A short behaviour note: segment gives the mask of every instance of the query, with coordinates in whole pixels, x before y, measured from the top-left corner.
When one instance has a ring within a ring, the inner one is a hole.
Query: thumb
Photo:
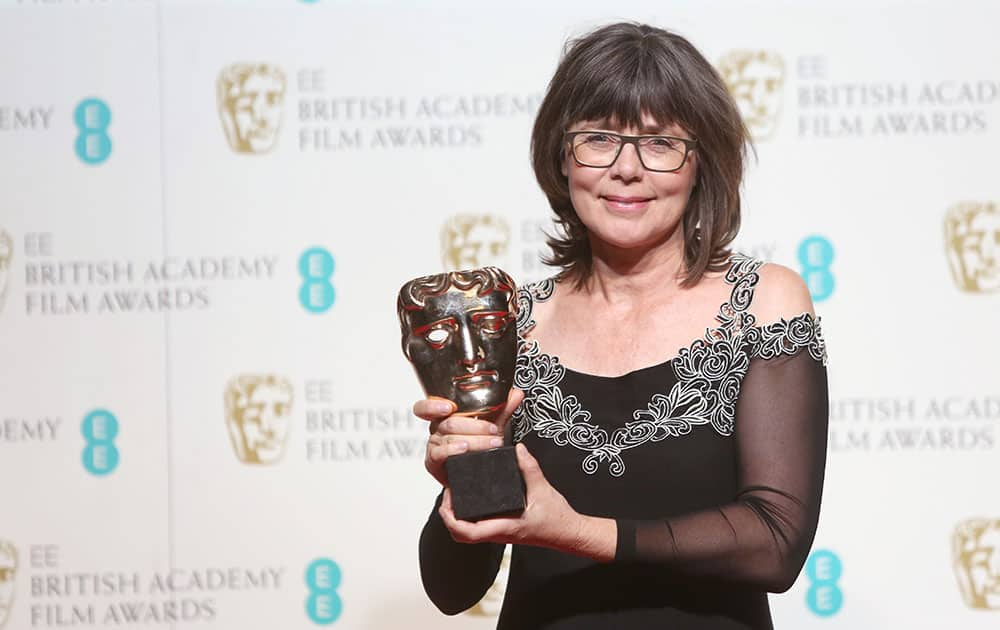
[[[526,485],[530,487],[534,483],[538,482],[547,483],[547,482],[536,459],[531,455],[527,448],[523,443],[516,444],[516,453],[519,467],[524,478]]]
[[[508,394],[508,398],[504,408],[497,417],[496,423],[503,429],[507,424],[510,418],[524,399],[525,395],[524,391],[513,386]]]

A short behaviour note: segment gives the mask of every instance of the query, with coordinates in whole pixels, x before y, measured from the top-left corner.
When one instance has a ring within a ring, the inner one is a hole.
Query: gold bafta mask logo
[[[505,220],[498,216],[492,215],[459,214],[451,217],[447,220],[441,230],[442,258],[446,270],[463,270],[487,266],[505,267],[510,238],[510,230]]]
[[[952,536],[953,566],[964,601],[970,608],[986,610],[1000,610],[1000,519],[970,519],[959,523]]]
[[[497,576],[494,581],[481,600],[468,611],[468,615],[483,617],[498,617],[501,609],[509,576],[511,555],[511,548],[509,544],[505,549]]]
[[[280,68],[266,64],[237,63],[227,67],[220,72],[217,82],[217,105],[226,137],[234,152],[256,154],[269,152],[275,146],[282,119],[286,84],[285,76]]]
[[[9,234],[0,229],[0,312],[2,312],[4,306],[9,279],[11,274],[10,271],[13,259],[13,241]]]
[[[963,291],[981,293],[1000,290],[1000,205],[992,202],[962,202],[951,207],[947,212],[944,224],[945,244],[951,272],[956,285]]]
[[[225,390],[225,402],[226,424],[237,458],[247,464],[273,464],[281,461],[290,430],[293,389],[289,381],[274,375],[261,375],[243,374],[231,379]]]
[[[6,625],[13,605],[15,590],[15,579],[18,568],[18,553],[16,548],[9,542],[0,539],[0,630]]]
[[[777,53],[763,50],[735,50],[728,53],[720,60],[719,71],[738,105],[745,122],[755,140],[765,140],[771,138],[776,131],[782,104],[785,67],[783,60]]]

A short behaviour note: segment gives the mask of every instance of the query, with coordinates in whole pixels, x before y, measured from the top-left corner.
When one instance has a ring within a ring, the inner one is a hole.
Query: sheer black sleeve
[[[737,441],[739,490],[731,503],[703,511],[655,521],[618,520],[617,560],[661,563],[683,573],[751,583],[773,592],[786,591],[796,579],[809,551],[818,521],[827,447],[828,395],[824,348],[815,344],[786,354],[787,350],[754,352],[736,405],[735,436]]]
[[[442,498],[440,494],[420,536],[419,547],[419,558],[422,582],[429,598],[445,614],[453,615],[468,609],[480,600],[492,584],[499,570],[505,545],[492,543],[464,544],[455,542],[443,522],[438,511]]]

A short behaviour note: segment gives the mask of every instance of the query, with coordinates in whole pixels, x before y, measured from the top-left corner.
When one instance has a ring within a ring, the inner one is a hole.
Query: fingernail
[[[499,427],[495,424],[490,423],[492,424],[488,425],[490,426],[489,431],[494,434],[497,434],[499,431]]]
[[[451,403],[446,401],[434,400],[430,404],[431,409],[434,413],[441,414],[450,414],[453,408]]]
[[[452,452],[456,453],[465,452],[468,448],[468,442],[459,442],[454,444],[453,444],[451,448]]]
[[[490,439],[490,446],[493,447],[499,447],[503,445],[503,439],[498,437]]]

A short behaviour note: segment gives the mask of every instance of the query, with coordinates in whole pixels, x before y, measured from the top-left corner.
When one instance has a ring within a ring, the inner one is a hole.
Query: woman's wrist
[[[617,542],[617,528],[615,520],[608,518],[596,517],[577,513],[575,526],[567,529],[573,532],[568,543],[568,548],[563,551],[595,560],[599,562],[609,562],[614,560]]]

